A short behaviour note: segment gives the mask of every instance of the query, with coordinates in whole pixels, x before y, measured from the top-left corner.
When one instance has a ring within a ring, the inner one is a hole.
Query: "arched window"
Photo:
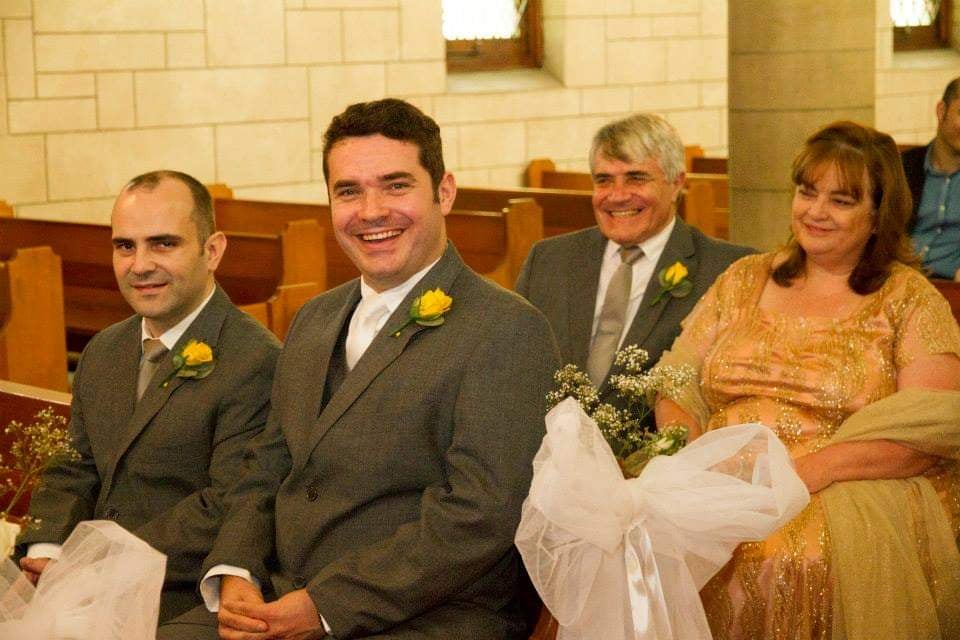
[[[538,67],[542,65],[543,49],[541,0],[443,0],[443,31],[447,46],[447,65],[449,71],[472,71],[524,67]]]
[[[894,27],[894,51],[903,51],[950,47],[952,0],[890,0],[890,12]]]

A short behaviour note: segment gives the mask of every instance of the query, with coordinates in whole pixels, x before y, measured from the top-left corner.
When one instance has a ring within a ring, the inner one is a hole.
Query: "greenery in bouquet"
[[[80,455],[71,446],[65,418],[55,413],[49,406],[35,414],[33,422],[26,426],[17,421],[11,421],[4,430],[4,435],[10,443],[8,456],[0,456],[0,496],[7,495],[6,506],[0,504],[0,522],[15,522],[25,528],[36,523],[30,516],[14,517],[11,512],[23,496],[39,487],[43,471],[52,463],[63,460],[78,460]]]
[[[554,374],[556,389],[547,394],[549,409],[568,397],[576,399],[586,414],[593,419],[614,453],[626,477],[637,477],[650,459],[658,455],[672,455],[686,445],[688,434],[687,428],[679,425],[666,426],[657,431],[651,431],[645,427],[658,395],[674,399],[695,379],[695,372],[688,366],[677,367],[667,366],[645,371],[644,367],[649,358],[648,353],[636,345],[629,345],[617,352],[614,363],[619,373],[610,377],[609,386],[620,401],[616,404],[603,402],[600,394],[587,375],[575,365],[569,363]]]

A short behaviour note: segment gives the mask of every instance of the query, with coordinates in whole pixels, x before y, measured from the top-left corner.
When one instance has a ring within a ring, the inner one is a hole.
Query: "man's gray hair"
[[[676,130],[663,118],[655,114],[641,113],[605,125],[594,136],[590,151],[591,171],[598,153],[610,158],[624,162],[641,162],[651,158],[658,161],[668,181],[674,181],[685,169],[685,157],[683,144]]]

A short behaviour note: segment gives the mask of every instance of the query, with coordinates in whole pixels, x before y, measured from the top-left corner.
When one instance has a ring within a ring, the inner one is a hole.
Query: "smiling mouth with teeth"
[[[641,212],[636,209],[630,209],[632,210],[612,211],[607,212],[613,217],[626,217],[639,214]]]
[[[365,241],[376,241],[383,240],[398,236],[403,232],[400,230],[391,230],[369,234],[361,234],[360,238]]]

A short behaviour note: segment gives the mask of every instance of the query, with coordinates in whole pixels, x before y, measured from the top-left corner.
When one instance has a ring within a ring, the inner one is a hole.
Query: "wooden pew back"
[[[492,209],[476,208],[452,211],[446,218],[448,236],[471,268],[508,288],[512,287],[526,254],[533,243],[543,237],[542,213],[539,206],[532,202],[519,202],[508,198]],[[329,286],[336,286],[359,276],[359,272],[337,243],[332,227],[329,205],[286,203],[229,199],[217,199],[214,204],[218,223],[222,229],[243,229],[271,232],[281,224],[308,218],[318,222],[325,233],[324,245],[326,249],[326,279]]]
[[[508,206],[511,199],[534,199],[543,212],[543,236],[548,237],[586,228],[595,224],[592,202],[592,191],[571,191],[559,189],[524,188],[493,188],[459,187],[454,205],[454,209],[496,211]]]
[[[68,393],[2,380],[0,380],[0,453],[6,460],[10,450],[11,440],[3,431],[13,419],[25,425],[32,423],[37,412],[48,407],[53,407],[54,412],[69,420],[71,397]],[[11,512],[20,517],[26,513],[29,502],[29,494],[20,499],[17,505]],[[5,506],[10,496],[0,494],[0,505]]]
[[[20,247],[49,245],[62,259],[64,306],[69,348],[78,351],[94,333],[129,316],[132,311],[118,290],[112,266],[111,230],[107,226],[77,223],[30,220],[15,218],[0,218],[0,254],[9,253]],[[228,234],[228,248],[217,272],[217,280],[235,303],[268,326],[271,315],[268,302],[282,284],[295,284],[284,279],[283,239],[277,235],[233,232]]]
[[[65,391],[69,391],[65,334],[63,290],[60,259],[48,246],[17,249],[9,253],[0,250],[0,295],[0,379]]]
[[[960,324],[960,282],[956,282],[942,279],[932,279],[931,281],[941,294],[946,298],[949,303],[954,316]]]

